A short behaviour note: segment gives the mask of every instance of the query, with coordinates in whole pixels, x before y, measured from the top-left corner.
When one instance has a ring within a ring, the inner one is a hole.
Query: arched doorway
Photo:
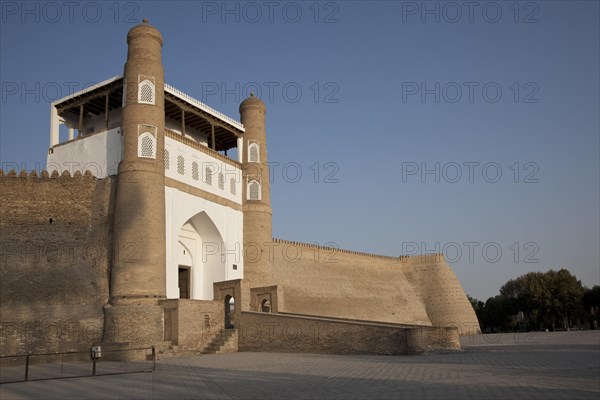
[[[271,311],[271,304],[269,300],[265,299],[261,302],[260,312],[270,313]]]
[[[179,298],[183,299],[187,299],[191,298],[190,279],[190,266],[179,265],[178,272]]]
[[[213,300],[213,283],[226,280],[226,274],[225,263],[221,253],[221,249],[223,241],[220,233],[210,217],[204,212],[200,212],[187,220],[179,230],[175,258],[170,267],[173,281],[177,282],[177,292],[180,298],[188,298],[202,300]]]
[[[233,296],[229,295],[228,295],[224,298],[225,320],[225,329],[233,329],[234,327],[234,319],[235,301]]]

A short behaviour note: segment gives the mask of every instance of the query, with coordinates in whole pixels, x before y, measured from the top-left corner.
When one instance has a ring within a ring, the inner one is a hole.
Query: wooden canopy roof
[[[188,126],[206,134],[213,149],[220,151],[237,147],[237,139],[243,135],[244,131],[243,125],[237,121],[213,109],[207,105],[166,84],[165,83],[164,100],[165,117],[180,123],[183,131]],[[59,115],[67,120],[73,121],[90,116],[98,116],[122,107],[123,85],[123,77],[117,76],[52,103]],[[211,143],[214,136],[214,145]]]

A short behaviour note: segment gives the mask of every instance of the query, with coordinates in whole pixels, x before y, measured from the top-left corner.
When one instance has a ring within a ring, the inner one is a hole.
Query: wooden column
[[[184,109],[181,109],[181,131],[183,136],[185,136],[186,132],[185,129],[185,113]]]
[[[81,103],[79,113],[78,136],[83,136],[83,117],[84,107]]]
[[[211,148],[214,150],[216,150],[215,137],[215,127],[212,123],[211,126]]]
[[[109,96],[108,92],[105,96],[105,128],[108,129],[109,123]]]

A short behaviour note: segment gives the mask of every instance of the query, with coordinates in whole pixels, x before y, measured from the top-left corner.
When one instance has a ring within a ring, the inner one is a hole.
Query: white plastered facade
[[[165,190],[166,202],[166,238],[167,298],[180,298],[178,272],[180,267],[190,268],[190,298],[201,300],[213,300],[213,282],[243,278],[243,215],[241,211],[203,199],[167,186]]]
[[[197,190],[195,195],[165,185],[166,247],[166,292],[168,298],[180,298],[178,268],[189,269],[189,289],[187,294],[191,299],[213,300],[213,282],[243,278],[244,265],[243,253],[242,173],[240,167],[168,137],[164,137],[166,154],[154,154],[159,160],[169,154],[169,164],[164,176]],[[58,116],[55,106],[66,98],[51,105],[50,150],[47,159],[47,172],[79,171],[83,173],[87,170],[100,179],[118,174],[118,163],[122,160],[123,140],[120,124],[121,118],[121,109],[111,111],[109,117],[109,129],[105,129],[104,114],[86,120],[82,130],[88,134],[73,138],[73,121],[65,121]],[[203,146],[207,145],[206,137],[189,127],[185,136]],[[67,141],[60,143],[59,127],[62,123],[70,129]],[[175,123],[167,119],[166,128],[180,134]],[[89,89],[91,90],[120,78],[115,77]],[[209,183],[206,178],[207,168],[212,171]],[[183,168],[179,169],[180,159],[183,163]],[[238,147],[243,144],[238,137]]]

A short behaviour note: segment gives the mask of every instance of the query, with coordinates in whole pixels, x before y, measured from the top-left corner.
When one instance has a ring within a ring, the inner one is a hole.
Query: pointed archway
[[[202,300],[213,300],[213,282],[226,281],[226,274],[225,263],[221,253],[221,248],[223,244],[223,240],[216,226],[206,212],[200,212],[187,220],[180,229],[177,241],[178,243],[176,257],[170,267],[172,276],[177,276],[176,281],[178,285],[177,292],[180,298],[182,293],[187,294],[187,298]],[[187,292],[179,286],[186,283],[185,278],[189,281]]]
[[[234,317],[233,319],[234,314],[235,300],[231,295],[227,295],[224,299],[225,320],[224,321],[225,329],[233,329],[234,327]]]

